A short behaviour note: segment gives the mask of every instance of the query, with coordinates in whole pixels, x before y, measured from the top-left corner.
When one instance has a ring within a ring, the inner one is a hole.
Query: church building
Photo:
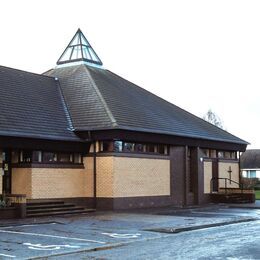
[[[240,183],[239,154],[247,149],[247,142],[174,105],[104,68],[101,60],[79,28],[57,62],[57,66],[43,74],[37,74],[6,67],[0,65],[0,160],[2,172],[0,179],[0,193],[9,194],[25,194],[27,203],[47,200],[52,201],[60,200],[89,208],[102,209],[122,209],[169,206],[197,205],[210,202],[212,193],[217,192],[222,188],[238,188]]]

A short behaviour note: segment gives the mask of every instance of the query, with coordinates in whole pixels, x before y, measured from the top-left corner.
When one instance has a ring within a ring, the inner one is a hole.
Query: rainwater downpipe
[[[96,183],[97,185],[96,176],[97,175],[96,172],[97,174],[96,167],[96,141],[94,141],[93,144],[93,189],[94,203],[94,207],[96,210],[97,204],[97,197],[96,194],[97,196],[96,192],[97,194],[96,190],[97,192]]]

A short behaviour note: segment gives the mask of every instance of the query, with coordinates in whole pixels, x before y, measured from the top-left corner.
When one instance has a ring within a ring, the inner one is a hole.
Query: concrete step
[[[225,194],[221,193],[215,193],[210,195],[213,200],[213,202],[222,203],[253,203],[255,200],[255,196],[254,194],[244,193],[229,193]]]
[[[40,200],[36,201],[27,201],[27,206],[31,206],[42,205],[61,204],[60,205],[64,204],[64,201],[60,200]]]
[[[36,217],[53,216],[61,215],[76,214],[84,214],[88,213],[95,212],[95,209],[82,209],[84,210],[67,211],[56,211],[50,212],[34,213],[29,213],[28,212],[27,217]]]
[[[26,213],[27,217],[33,217],[48,216],[74,214],[78,214],[92,212],[96,210],[92,209],[85,209],[85,208],[81,206],[77,206],[71,203],[65,203],[64,201],[60,200],[38,200],[36,201],[29,201],[27,204],[26,209]]]
[[[84,208],[82,207],[73,206],[71,207],[63,207],[65,208],[61,207],[52,208],[38,209],[33,209],[27,210],[28,215],[29,214],[36,213],[44,213],[55,212],[59,211],[60,212],[65,211],[69,211],[84,210]]]
[[[56,204],[46,204],[40,205],[42,204],[30,205],[28,207],[28,203],[27,206],[27,210],[36,209],[52,208],[63,207],[69,207],[74,206],[74,204],[68,203],[59,204],[55,203]]]

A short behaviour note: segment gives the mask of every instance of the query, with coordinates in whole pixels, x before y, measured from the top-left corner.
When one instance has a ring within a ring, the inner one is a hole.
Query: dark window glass
[[[46,163],[51,162],[57,162],[57,154],[52,152],[44,152],[43,155],[43,162],[48,162]]]
[[[210,154],[208,149],[202,149],[202,151],[204,155],[204,157],[209,157]]]
[[[124,143],[124,146],[123,151],[126,152],[130,152],[134,151],[134,143]]]
[[[21,162],[30,163],[32,160],[32,151],[26,150],[24,150],[20,153],[22,153],[21,160]]]
[[[236,152],[231,152],[231,157],[232,159],[236,159]]]
[[[151,144],[147,144],[146,147],[146,152],[154,153],[155,151],[155,145]]]
[[[59,153],[58,156],[58,162],[67,163],[71,163],[72,161],[72,154],[68,153]]]
[[[19,161],[19,152],[17,151],[12,151],[12,163],[18,163]]]
[[[229,159],[232,157],[230,155],[232,154],[229,152],[224,152],[224,158]]]
[[[216,158],[216,150],[210,150],[210,158]]]
[[[123,148],[123,142],[121,141],[115,141],[114,144],[114,152],[122,152]]]
[[[41,158],[41,151],[33,151],[32,156],[32,161],[35,162],[41,162],[42,161]]]
[[[218,154],[218,158],[224,158],[224,152],[223,151],[219,151]]]
[[[135,145],[134,149],[135,147],[135,152],[144,152],[144,145],[142,144],[135,144]]]
[[[113,147],[113,142],[111,141],[104,141],[103,144],[103,151],[106,152],[113,152],[114,148]]]
[[[77,153],[75,154],[74,155],[74,163],[82,163],[83,159],[82,161],[82,155]]]
[[[161,154],[165,154],[165,145],[158,145],[158,153]]]

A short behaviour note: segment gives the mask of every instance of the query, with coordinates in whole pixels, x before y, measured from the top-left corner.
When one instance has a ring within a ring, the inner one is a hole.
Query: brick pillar
[[[184,146],[171,146],[170,149],[170,178],[171,186],[170,184],[171,190],[172,204],[178,206],[182,206],[186,204],[186,147]]]
[[[203,159],[203,154],[199,147],[197,147],[192,149],[191,150],[191,161],[193,173],[194,191],[194,203],[198,205],[202,204],[204,200],[204,178]]]

